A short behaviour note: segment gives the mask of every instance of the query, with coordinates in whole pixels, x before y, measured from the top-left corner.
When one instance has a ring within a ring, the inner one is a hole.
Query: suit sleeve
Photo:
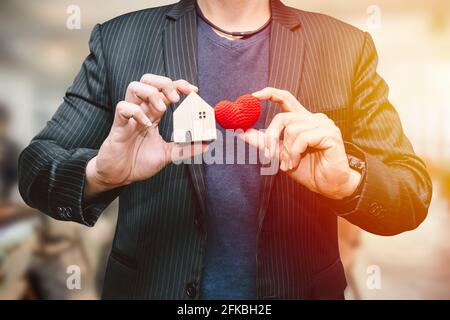
[[[432,194],[432,187],[431,180],[423,162],[415,153],[409,141],[405,135],[397,112],[388,100],[388,86],[382,78],[376,72],[378,61],[377,53],[372,38],[367,33],[360,61],[356,71],[353,87],[352,125],[349,136],[345,142],[347,153],[355,155],[365,161],[366,170],[361,192],[357,197],[356,206],[348,212],[342,212],[335,208],[337,214],[367,231],[381,235],[393,235],[416,228],[426,217]]]
[[[22,153],[19,160],[19,190],[26,203],[31,206],[58,220],[74,221],[89,226],[93,226],[101,213],[118,195],[121,190],[114,190],[100,196],[88,204],[84,202],[85,171],[87,163],[97,155],[98,150],[110,131],[113,120],[113,111],[108,91],[107,74],[105,59],[102,48],[101,31],[101,25],[97,25],[92,32],[90,42],[90,54],[85,60],[71,87],[67,90],[62,104],[43,130],[34,138],[30,144]]]

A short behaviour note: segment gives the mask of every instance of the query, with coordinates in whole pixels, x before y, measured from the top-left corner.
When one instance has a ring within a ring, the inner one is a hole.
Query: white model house
[[[216,123],[214,109],[196,93],[192,91],[176,109],[173,114],[174,142],[179,143],[184,143],[204,141],[211,141],[217,139],[216,130]]]

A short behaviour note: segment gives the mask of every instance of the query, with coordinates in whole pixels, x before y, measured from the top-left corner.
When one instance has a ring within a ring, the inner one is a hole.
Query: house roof
[[[214,111],[213,107],[211,106],[195,92],[191,92],[182,102],[177,108],[174,112],[176,113],[177,111],[182,110],[191,106],[201,107],[210,108],[212,112],[213,111]]]

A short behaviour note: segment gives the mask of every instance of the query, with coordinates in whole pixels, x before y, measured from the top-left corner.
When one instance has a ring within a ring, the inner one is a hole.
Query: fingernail
[[[174,100],[177,102],[180,100],[180,96],[175,90],[173,93]]]
[[[292,160],[289,160],[289,170],[292,170],[293,168],[293,164]]]
[[[162,102],[164,101],[160,99],[159,101],[158,99],[158,108],[162,111],[166,109],[166,106],[164,102]]]
[[[153,124],[151,120],[149,120],[146,122],[146,126],[148,127],[151,127]]]
[[[281,161],[280,168],[282,171],[286,171],[287,168],[285,167],[287,167],[285,161]]]

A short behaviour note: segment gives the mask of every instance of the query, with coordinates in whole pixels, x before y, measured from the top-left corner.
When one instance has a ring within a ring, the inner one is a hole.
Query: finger
[[[274,156],[276,150],[275,149],[279,142],[281,134],[286,127],[291,124],[309,120],[310,115],[306,115],[301,113],[293,112],[286,112],[284,113],[278,113],[272,120],[266,131],[265,136],[266,157],[270,158]]]
[[[269,87],[254,93],[252,95],[261,100],[274,102],[279,105],[284,112],[300,112],[308,114],[310,112],[305,108],[302,105],[289,91],[272,88]]]
[[[316,117],[315,115],[311,117],[306,121],[302,121],[287,125],[284,129],[283,136],[283,145],[288,149],[291,147],[296,138],[299,133],[311,130],[320,127],[326,128],[335,124],[329,119],[324,119],[321,117]]]
[[[161,93],[155,87],[139,82],[131,82],[128,88],[125,101],[141,106],[146,114],[154,123],[158,123],[162,116],[166,110],[166,105],[161,97]]]
[[[279,153],[280,164],[280,168],[282,171],[286,171],[291,170],[292,166],[292,162],[290,159],[290,155],[287,149],[283,146],[281,146],[280,155]]]
[[[161,94],[157,88],[140,82],[134,82],[130,83],[127,90],[125,101],[138,105],[144,103],[148,103],[153,105],[155,109],[161,112],[165,112],[166,108],[166,105],[161,97]]]
[[[116,110],[116,124],[123,126],[129,123],[130,119],[134,119],[138,124],[142,126],[149,127],[152,125],[152,121],[149,119],[140,106],[124,101],[118,103]]]
[[[261,131],[253,129],[249,129],[249,130],[239,133],[238,136],[241,139],[245,142],[254,147],[262,151],[266,150],[265,149],[265,141],[264,143],[265,135],[263,131]],[[275,149],[276,149],[276,151],[273,157],[275,159],[279,160],[279,150],[281,150],[282,146],[280,143]],[[269,157],[265,155],[264,154],[264,158],[269,159]]]
[[[328,128],[325,129],[321,127],[319,127],[308,131],[302,132],[298,134],[292,146],[289,150],[289,157],[292,162],[293,168],[297,168],[300,163],[302,155],[306,152],[308,148],[311,148],[319,150],[323,150],[328,149],[334,145],[333,140],[333,135],[334,133],[332,129]]]
[[[265,142],[265,137],[264,132],[257,130],[253,129],[249,129],[249,130],[239,133],[238,136],[240,138],[245,142],[254,147],[260,150],[264,151],[265,145],[264,140]]]
[[[280,169],[285,170],[292,170],[297,168],[300,163],[301,158],[301,154],[297,154],[292,152],[292,148],[295,141],[299,133],[308,131],[312,129],[318,128],[320,125],[320,121],[306,121],[304,122],[290,125],[286,127],[284,131],[283,142],[283,146],[280,157],[281,163]]]
[[[154,96],[159,97],[159,90],[154,87],[137,81],[133,81],[128,85],[125,97],[125,101],[138,105],[144,102],[147,103],[150,97]]]
[[[273,156],[273,147],[279,145],[276,143],[280,140],[280,136],[284,131],[283,141],[286,136],[285,130],[292,125],[302,125],[305,129],[307,128],[311,129],[320,125],[327,125],[334,126],[334,122],[330,119],[323,113],[314,113],[305,114],[293,112],[288,112],[286,113],[280,113],[276,115],[267,129],[266,134],[266,146],[270,155]]]
[[[181,99],[174,84],[172,80],[166,77],[152,74],[146,74],[141,77],[140,83],[141,82],[154,87],[159,91],[161,91],[165,96],[171,103],[176,103]]]
[[[198,87],[195,86],[191,84],[187,81],[183,79],[181,79],[173,82],[173,83],[175,87],[180,93],[187,94],[191,93],[192,91],[197,92],[198,92]]]
[[[167,106],[171,103],[166,97],[164,94],[165,93],[159,92],[160,96],[160,97],[163,101],[166,106]]]
[[[167,147],[166,152],[167,156],[166,158],[171,160],[168,162],[177,162],[192,158],[200,154],[205,153],[208,149],[208,144],[204,143],[194,143],[180,144],[171,142],[173,143],[167,143]]]

